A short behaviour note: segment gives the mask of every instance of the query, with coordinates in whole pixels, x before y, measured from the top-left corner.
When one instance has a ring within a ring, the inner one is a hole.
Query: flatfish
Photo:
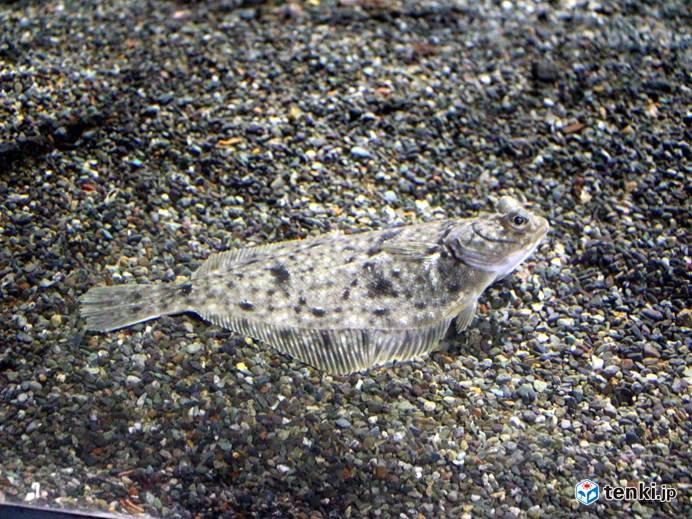
[[[106,332],[166,315],[192,312],[217,325],[258,339],[284,353],[329,373],[344,374],[419,357],[435,349],[455,318],[457,330],[463,331],[473,319],[478,298],[492,282],[509,274],[534,251],[549,228],[548,222],[509,197],[502,197],[495,212],[466,219],[450,219],[351,234],[334,233],[307,239],[250,247],[213,254],[184,283],[162,283],[93,287],[79,299],[87,329]]]

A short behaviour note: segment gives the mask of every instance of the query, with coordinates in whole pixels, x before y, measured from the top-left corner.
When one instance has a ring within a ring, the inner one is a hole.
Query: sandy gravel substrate
[[[691,340],[689,227],[692,40],[687,2],[550,2],[314,0],[304,2],[24,1],[0,4],[0,500],[165,517],[446,517],[689,516]],[[517,273],[488,289],[471,329],[446,341],[446,350],[424,361],[342,377],[325,375],[251,341],[188,316],[171,317],[106,335],[82,332],[75,299],[92,285],[167,280],[190,274],[210,253],[243,245],[464,215],[491,209],[499,195],[520,193],[552,222],[551,235]],[[672,484],[679,496],[670,503],[599,501],[587,508],[575,501],[574,486],[586,477],[602,485]]]

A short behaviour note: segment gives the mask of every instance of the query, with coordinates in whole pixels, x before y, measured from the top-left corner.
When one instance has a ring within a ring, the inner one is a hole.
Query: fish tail
[[[114,330],[171,314],[179,313],[186,310],[180,303],[176,302],[181,285],[167,284],[160,283],[93,287],[79,298],[81,315],[86,321],[86,329],[104,332]]]

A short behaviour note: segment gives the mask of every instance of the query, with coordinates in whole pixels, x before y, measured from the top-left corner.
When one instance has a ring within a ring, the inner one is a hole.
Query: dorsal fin
[[[197,270],[193,273],[192,278],[195,279],[201,277],[214,270],[226,268],[234,263],[238,263],[263,256],[273,252],[278,252],[287,245],[301,241],[303,240],[295,240],[291,241],[259,245],[245,248],[239,248],[213,254],[207,258]]]
[[[193,274],[191,278],[195,279],[204,276],[210,272],[217,269],[227,269],[231,264],[244,262],[267,255],[288,252],[295,249],[296,245],[307,242],[329,240],[342,233],[335,231],[334,232],[318,236],[259,245],[234,249],[213,254],[207,258]]]
[[[441,248],[435,243],[409,240],[407,241],[382,245],[382,250],[392,255],[401,257],[402,259],[412,261],[423,261],[435,255]]]

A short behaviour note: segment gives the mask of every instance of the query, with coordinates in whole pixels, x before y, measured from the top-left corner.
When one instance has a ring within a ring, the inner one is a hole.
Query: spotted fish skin
[[[89,329],[108,331],[169,314],[193,312],[216,324],[260,339],[279,350],[332,373],[347,373],[423,355],[435,349],[455,316],[458,329],[463,329],[472,319],[478,298],[489,284],[510,272],[531,253],[548,229],[546,220],[524,209],[513,199],[505,198],[500,201],[498,213],[460,220],[445,220],[346,235],[338,233],[311,238],[219,253],[208,258],[186,283],[178,284],[124,285],[113,287],[95,287],[82,297],[82,313]]]

